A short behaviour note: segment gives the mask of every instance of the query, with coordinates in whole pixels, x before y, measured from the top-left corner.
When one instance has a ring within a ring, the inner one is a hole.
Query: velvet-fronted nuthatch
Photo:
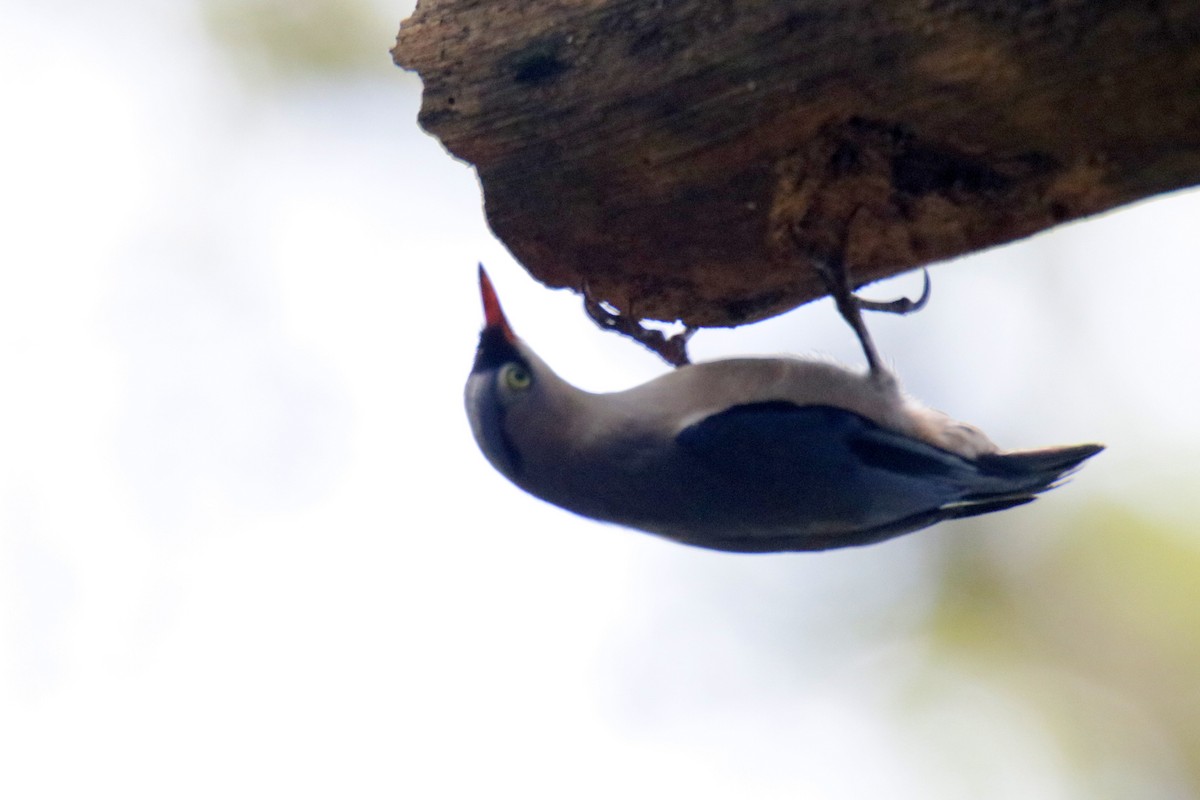
[[[654,533],[686,544],[732,552],[808,551],[875,543],[947,520],[989,513],[1028,503],[1104,448],[1091,444],[1002,453],[982,431],[918,404],[902,392],[893,373],[882,364],[861,318],[860,308],[906,312],[912,308],[861,300],[849,290],[843,273],[822,271],[839,309],[860,337],[870,369],[863,374],[826,361],[787,357],[726,359],[687,365],[623,392],[594,394],[569,385],[511,331],[487,274],[479,267],[485,321],[466,391],[467,412],[476,441],[491,464],[517,486],[544,500],[584,516]]]

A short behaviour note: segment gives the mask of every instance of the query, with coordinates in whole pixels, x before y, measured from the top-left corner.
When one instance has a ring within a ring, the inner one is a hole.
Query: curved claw
[[[869,300],[853,295],[855,302],[861,309],[866,310],[905,315],[921,310],[927,303],[931,294],[931,280],[927,269],[923,267],[923,288],[920,297],[914,301],[907,297],[903,297],[890,301],[877,301]]]
[[[688,342],[697,329],[690,327],[685,327],[684,331],[668,337],[661,331],[644,327],[638,319],[621,315],[610,311],[588,294],[585,286],[584,293],[584,306],[587,313],[596,324],[603,329],[615,331],[631,338],[657,354],[674,367],[686,366],[690,361],[687,351]]]

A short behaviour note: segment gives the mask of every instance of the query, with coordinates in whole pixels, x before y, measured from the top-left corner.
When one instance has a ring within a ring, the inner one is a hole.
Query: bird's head
[[[522,457],[512,434],[513,419],[536,415],[539,402],[544,402],[545,383],[553,382],[556,377],[514,334],[504,314],[493,286],[487,274],[480,264],[479,280],[485,323],[481,332],[473,366],[466,387],[466,406],[473,433],[483,453],[498,471],[513,480],[521,471]]]

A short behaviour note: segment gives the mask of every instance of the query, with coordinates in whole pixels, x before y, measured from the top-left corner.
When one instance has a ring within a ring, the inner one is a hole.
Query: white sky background
[[[272,91],[244,86],[185,3],[0,3],[5,122],[0,134],[0,779],[2,798],[95,796],[101,789],[138,797],[483,797],[507,786],[527,797],[1069,797],[1057,751],[1019,706],[945,667],[944,691],[915,710],[902,698],[909,677],[930,667],[914,633],[932,599],[923,591],[949,538],[1016,537],[1033,546],[1092,496],[1133,506],[1168,501],[1195,480],[1200,329],[1200,194],[1165,198],[933,271],[934,300],[919,316],[871,319],[877,338],[915,395],[1018,447],[1103,439],[1111,448],[1053,496],[974,525],[955,523],[873,548],[827,554],[743,557],[703,552],[578,519],[523,495],[489,469],[471,441],[460,398],[481,321],[474,264],[488,264],[513,326],[568,378],[592,390],[621,388],[663,371],[654,357],[592,326],[573,295],[537,286],[486,232],[475,175],[416,127],[419,82],[389,65],[392,28],[379,30],[379,69],[351,80],[288,84]],[[859,364],[856,343],[827,302],[757,326],[697,335],[694,356],[790,351],[827,353]],[[920,286],[912,276],[870,291],[879,298]]]

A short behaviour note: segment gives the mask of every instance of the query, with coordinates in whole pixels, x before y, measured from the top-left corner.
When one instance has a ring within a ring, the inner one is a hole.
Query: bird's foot
[[[923,286],[921,295],[915,300],[906,297],[902,297],[889,301],[873,301],[851,294],[854,301],[859,307],[864,310],[906,315],[921,310],[927,304],[931,294],[931,280],[927,269],[922,268]]]
[[[884,366],[863,319],[862,310],[900,314],[908,314],[920,310],[928,302],[931,292],[931,282],[927,270],[923,270],[924,282],[922,294],[916,301],[904,296],[891,301],[875,301],[862,298],[853,292],[848,272],[840,259],[832,260],[825,258],[813,257],[812,262],[816,271],[836,305],[840,314],[860,340],[871,374],[880,380],[891,380],[891,372]]]
[[[921,310],[929,301],[931,294],[931,280],[927,269],[922,268],[923,286],[921,294],[915,301],[907,296],[888,301],[871,300],[858,296],[851,287],[848,272],[842,263],[813,257],[813,265],[828,292],[838,305],[840,309],[845,306],[863,310],[905,315]]]
[[[631,338],[657,354],[672,366],[677,367],[689,364],[690,360],[687,351],[688,342],[697,329],[688,326],[681,332],[668,336],[660,330],[645,327],[640,320],[634,317],[622,315],[605,307],[604,304],[592,298],[585,287],[584,292],[584,307],[591,319],[602,329],[615,331]]]

